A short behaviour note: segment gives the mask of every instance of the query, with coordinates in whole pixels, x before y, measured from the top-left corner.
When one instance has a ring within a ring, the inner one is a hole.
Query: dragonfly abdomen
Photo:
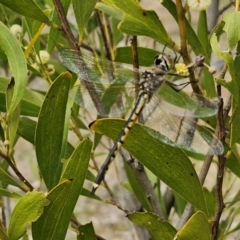
[[[100,183],[104,180],[105,175],[108,170],[109,166],[114,159],[115,159],[116,155],[124,143],[124,142],[139,116],[145,104],[148,100],[149,96],[149,94],[147,91],[141,90],[138,96],[135,106],[130,115],[124,127],[120,133],[113,147],[109,153],[97,176],[93,185],[93,187],[91,193],[94,194],[97,189],[98,188]]]

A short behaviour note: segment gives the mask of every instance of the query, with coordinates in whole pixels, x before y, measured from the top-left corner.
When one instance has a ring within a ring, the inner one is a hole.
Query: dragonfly
[[[103,165],[102,165],[93,185],[92,193],[93,195],[101,183],[104,179],[109,166],[116,156],[132,128],[141,114],[141,121],[160,132],[166,137],[165,143],[170,144],[177,141],[175,134],[179,132],[179,124],[183,125],[183,130],[188,131],[188,134],[184,134],[184,138],[179,145],[189,151],[191,143],[195,143],[195,151],[203,150],[210,155],[221,154],[223,151],[222,143],[213,134],[209,132],[208,136],[203,138],[199,133],[195,133],[196,126],[191,119],[194,118],[209,117],[217,114],[218,108],[218,103],[195,93],[190,96],[182,91],[182,88],[189,84],[189,81],[181,84],[177,84],[167,79],[168,76],[174,68],[174,61],[171,56],[163,53],[154,58],[154,68],[142,71],[133,68],[132,66],[111,61],[100,59],[86,55],[79,54],[79,52],[69,49],[64,49],[59,54],[60,59],[67,69],[76,74],[80,77],[81,84],[73,89],[71,94],[77,104],[91,110],[96,109],[99,116],[104,117],[115,116],[124,118],[129,111],[130,113],[123,128],[119,134]],[[201,65],[199,59],[195,61],[195,68]],[[138,76],[140,80],[136,82]],[[92,102],[91,106],[88,102]]]

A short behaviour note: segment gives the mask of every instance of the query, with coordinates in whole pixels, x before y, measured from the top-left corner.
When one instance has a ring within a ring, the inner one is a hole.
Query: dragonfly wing
[[[161,106],[169,112],[175,115],[182,116],[186,116],[198,118],[205,117],[215,116],[218,110],[218,105],[219,101],[206,98],[204,96],[193,93],[190,94],[183,91],[176,92],[173,88],[169,87],[169,85],[165,83],[164,85],[163,83],[161,87],[158,92],[154,95],[161,100]]]
[[[125,88],[125,86],[121,84],[120,85],[114,84],[106,85],[104,86],[99,84],[95,84],[95,91],[100,97],[101,104],[104,110],[103,112],[97,111],[95,106],[90,96],[88,89],[84,85],[80,85],[76,86],[70,91],[69,96],[74,102],[89,111],[93,117],[97,118],[97,115],[104,117],[116,117],[125,118],[132,109],[135,98],[135,88],[128,86],[130,87]]]
[[[99,84],[108,84],[117,79],[119,83],[125,84],[127,78],[128,82],[134,81],[134,74],[139,73],[139,69],[133,69],[132,65],[118,63],[112,61],[104,60],[92,57],[78,52],[70,49],[63,49],[59,54],[60,59],[63,64],[71,71],[78,75],[81,80],[88,81]]]
[[[134,69],[131,65],[117,63],[106,60],[102,60],[82,54],[81,57],[79,53],[80,52],[69,49],[64,49],[59,54],[59,56],[64,65],[71,71],[78,75],[81,80],[81,88],[77,87],[70,92],[70,98],[74,99],[75,103],[83,107],[92,112],[93,112],[95,108],[90,97],[93,94],[97,94],[100,99],[102,108],[98,109],[98,115],[105,117],[111,116],[114,117],[125,117],[127,113],[132,106],[135,96],[135,81],[134,77],[136,74],[140,74],[138,69]],[[91,81],[94,85],[94,92],[90,93],[91,90],[85,88],[84,81]],[[80,70],[83,65],[86,71]],[[131,85],[127,87],[126,85]]]
[[[204,155],[208,154],[209,155],[221,154],[223,151],[223,145],[214,134],[210,130],[200,125],[199,126],[200,120],[184,116],[177,116],[173,114],[166,111],[166,109],[161,106],[160,102],[153,99],[150,103],[150,111],[147,110],[149,106],[145,106],[145,110],[143,114],[143,118],[146,125],[154,129],[164,136],[163,140],[165,143],[170,145],[174,143],[183,148],[189,151],[199,153]],[[159,107],[153,108],[154,103]]]

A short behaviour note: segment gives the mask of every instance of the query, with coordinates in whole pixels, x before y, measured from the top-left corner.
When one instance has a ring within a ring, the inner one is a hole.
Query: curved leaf
[[[154,57],[159,54],[159,52],[155,50],[147,48],[139,47],[138,48],[138,54],[139,58],[138,58],[140,67],[141,66],[152,66],[154,61]],[[132,52],[131,47],[120,47],[116,49],[116,55],[114,61],[118,62],[129,63],[127,64],[132,64],[132,57],[131,59]]]
[[[235,24],[240,22],[240,13],[238,12],[234,12],[232,13],[228,13],[224,14],[223,19],[223,20],[225,23],[224,30],[226,31],[228,40],[228,43],[231,49],[235,46],[240,39],[239,24]]]
[[[6,26],[1,22],[0,23],[0,47],[4,52],[8,58],[8,62],[14,78],[15,83],[13,95],[12,97],[10,106],[8,106],[8,115],[11,115],[17,107],[21,100],[23,96],[27,82],[27,63],[21,48],[17,40]]]
[[[190,23],[186,20],[186,27],[188,43],[189,43],[192,49],[196,55],[203,54],[201,55],[207,56],[201,42],[197,36]],[[162,3],[163,6],[168,10],[175,20],[177,23],[178,19],[177,14],[176,7],[175,3],[172,1],[164,0]]]
[[[192,163],[180,148],[167,145],[163,143],[165,137],[159,133],[140,124],[135,124],[125,141],[123,146],[127,150],[159,178],[175,191],[181,196],[195,207],[203,212],[207,213],[207,210],[202,188]],[[124,125],[125,121],[118,119],[101,119],[96,121],[91,125],[91,129],[98,133],[103,134],[115,140],[122,129]]]
[[[11,114],[8,114],[10,112],[7,112],[7,124],[6,133],[7,133],[6,138],[10,142],[9,146],[9,150],[12,151],[15,143],[15,139],[18,125],[19,121],[20,113],[20,109],[18,104],[13,111],[12,110]],[[11,104],[14,94],[14,90],[15,82],[13,78],[11,78],[11,80],[9,84],[8,85],[6,93],[6,105],[7,109],[9,109],[11,108]]]
[[[67,71],[67,73],[60,75],[58,79],[56,79],[51,87],[47,93],[41,109],[39,115],[39,119],[37,124],[36,133],[36,151],[37,159],[41,173],[46,184],[49,189],[56,185],[59,180],[62,169],[61,154],[61,150],[64,139],[64,130],[66,107],[68,99],[68,94],[70,86],[70,81],[71,75]]]
[[[144,212],[146,213],[139,212],[135,212],[135,213],[128,215],[128,217],[132,222],[142,226],[146,228],[150,234],[153,240],[157,240],[161,239],[162,240],[166,240],[173,239],[173,238],[176,233],[176,229],[167,221],[160,220],[158,216],[152,213]]]
[[[20,102],[21,111],[21,115],[25,115],[30,116],[37,117],[39,113],[39,111],[43,101],[43,97],[38,93],[26,88],[25,88],[23,97],[22,98]],[[0,77],[0,110],[4,112],[6,112],[6,99],[5,101],[6,96],[5,94],[8,84],[8,79]]]
[[[38,240],[53,239],[64,240],[71,217],[72,213],[82,189],[83,184],[87,174],[88,166],[92,147],[92,143],[87,138],[79,144],[69,159],[67,163],[61,179],[61,183],[50,192],[47,198],[52,202],[45,210],[42,216],[37,222],[33,224],[33,234]],[[68,177],[72,183],[65,186],[65,183],[69,182]]]
[[[0,4],[1,3],[7,7],[18,13],[22,15],[38,21],[41,22],[43,22],[47,24],[50,24],[50,22],[46,15],[43,12],[35,2],[36,1],[30,0],[23,0],[19,1],[11,0],[0,0]]]
[[[171,39],[157,15],[154,11],[145,10],[139,5],[137,1],[133,0],[124,1],[112,0],[103,0],[103,2],[113,7],[122,11],[124,15],[124,19],[119,26],[119,30],[127,34],[134,35],[139,35],[146,36],[150,37],[163,44],[167,44],[170,46],[172,46],[174,42]]]
[[[45,206],[49,205],[49,200],[47,200],[45,195],[42,193],[38,192],[34,190],[35,191],[29,192],[24,197],[19,200],[12,213],[9,225],[8,232],[9,240],[16,240],[23,236],[26,231],[26,228],[27,224],[36,221],[41,215]]]
[[[72,0],[73,8],[78,26],[79,38],[80,43],[83,39],[83,34],[84,32],[89,19],[94,9],[95,5],[97,1],[95,0],[90,0],[92,1],[86,0]]]
[[[66,180],[51,190],[48,195],[47,198],[50,202],[50,204],[45,208],[43,213],[39,219],[35,222],[32,225],[32,233],[33,239],[44,240],[49,239],[47,240],[51,240],[58,239],[58,240],[65,239],[65,234],[60,233],[61,228],[56,228],[57,225],[58,227],[59,216],[64,217],[64,205],[66,204],[71,187],[72,181],[70,180]],[[59,234],[57,238],[55,234],[59,231]]]
[[[199,240],[208,240],[210,239],[211,231],[211,226],[207,219],[205,214],[202,212],[198,211],[192,216],[184,226],[180,229],[176,235],[177,238],[175,239],[182,240],[190,239]]]
[[[95,233],[92,222],[88,223],[84,225],[81,225],[78,230],[79,230],[79,232],[77,240],[95,240],[96,238]]]
[[[8,174],[10,173],[7,173],[1,166],[0,168],[0,181],[5,183],[11,185],[15,186],[19,188],[23,188],[25,187],[23,183],[22,185],[13,178],[12,177],[12,176]]]

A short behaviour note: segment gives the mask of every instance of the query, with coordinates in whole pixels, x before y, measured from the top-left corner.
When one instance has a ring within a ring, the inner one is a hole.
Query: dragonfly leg
[[[190,81],[183,83],[179,84],[175,84],[171,82],[167,81],[165,81],[166,83],[167,84],[174,90],[177,92],[181,91],[183,89],[191,83]],[[178,87],[181,86],[180,88]]]

